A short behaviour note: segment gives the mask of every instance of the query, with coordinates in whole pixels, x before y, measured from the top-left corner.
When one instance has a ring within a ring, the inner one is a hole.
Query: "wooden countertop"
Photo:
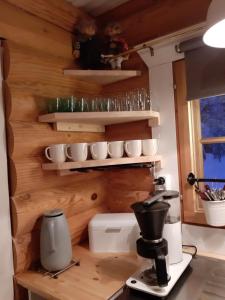
[[[16,275],[16,279],[19,284],[29,290],[46,299],[57,300],[83,300],[106,300],[122,287],[129,276],[136,271],[140,264],[135,253],[133,254],[94,254],[90,252],[87,246],[79,245],[73,248],[74,258],[80,259],[80,266],[75,266],[59,276],[58,279],[52,279],[39,273],[33,271],[29,271]]]

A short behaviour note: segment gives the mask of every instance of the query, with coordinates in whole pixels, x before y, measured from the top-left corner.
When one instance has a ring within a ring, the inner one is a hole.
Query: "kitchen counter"
[[[29,271],[16,275],[16,280],[20,285],[45,299],[58,300],[105,300],[109,298],[118,290],[123,286],[127,278],[138,269],[140,264],[135,253],[131,254],[94,254],[89,251],[88,246],[79,245],[74,247],[73,252],[73,257],[80,260],[80,266],[75,266],[63,273],[56,279],[52,279],[40,273],[33,271]]]
[[[225,300],[225,262],[217,259],[202,256],[198,256],[192,260],[190,264],[180,278],[171,292],[168,297],[164,298],[164,300]],[[158,300],[162,298],[156,297],[130,289],[125,286],[123,293],[117,297],[112,300]]]
[[[16,275],[16,279],[19,284],[34,293],[46,299],[57,300],[104,300],[108,299],[119,300],[141,300],[160,299],[156,297],[125,288],[123,294],[116,297],[110,297],[117,291],[124,286],[126,279],[140,267],[140,262],[137,258],[136,254],[95,254],[91,253],[86,245],[74,246],[74,258],[80,259],[80,266],[75,266],[63,273],[56,279],[52,279],[37,272],[31,271]],[[206,300],[225,299],[225,270],[225,262],[217,259],[201,256],[197,256],[186,270],[167,299],[170,300]],[[208,253],[200,253],[209,256],[213,256]],[[224,259],[224,255],[218,258]]]

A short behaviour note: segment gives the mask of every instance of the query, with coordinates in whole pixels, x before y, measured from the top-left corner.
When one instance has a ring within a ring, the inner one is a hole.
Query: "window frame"
[[[196,157],[200,155],[198,152],[199,150],[195,151],[197,146],[196,143],[196,138],[191,129],[190,129],[196,121],[195,119],[198,118],[198,114],[191,114],[191,107],[195,101],[186,101],[186,95],[187,91],[186,86],[186,82],[185,61],[183,59],[173,63],[174,80],[175,88],[175,109],[177,142],[179,177],[180,185],[183,223],[186,223],[200,225],[207,225],[202,207],[198,196],[195,192],[195,189],[187,181],[187,177],[190,172],[196,173],[200,170],[196,170]],[[199,133],[200,127],[198,131]]]

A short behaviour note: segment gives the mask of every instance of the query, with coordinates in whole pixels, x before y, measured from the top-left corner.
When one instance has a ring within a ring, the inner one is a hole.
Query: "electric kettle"
[[[56,209],[44,213],[41,226],[40,245],[40,255],[41,263],[44,268],[49,271],[58,271],[63,269],[69,265],[72,259],[72,248],[70,235],[67,221],[62,210]]]

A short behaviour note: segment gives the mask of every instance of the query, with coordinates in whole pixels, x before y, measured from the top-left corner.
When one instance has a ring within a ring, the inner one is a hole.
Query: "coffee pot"
[[[69,265],[72,259],[72,248],[70,235],[67,221],[62,210],[57,209],[46,212],[43,217],[41,226],[40,245],[40,257],[42,266],[47,270],[51,272],[54,271],[58,271],[63,269]]]

